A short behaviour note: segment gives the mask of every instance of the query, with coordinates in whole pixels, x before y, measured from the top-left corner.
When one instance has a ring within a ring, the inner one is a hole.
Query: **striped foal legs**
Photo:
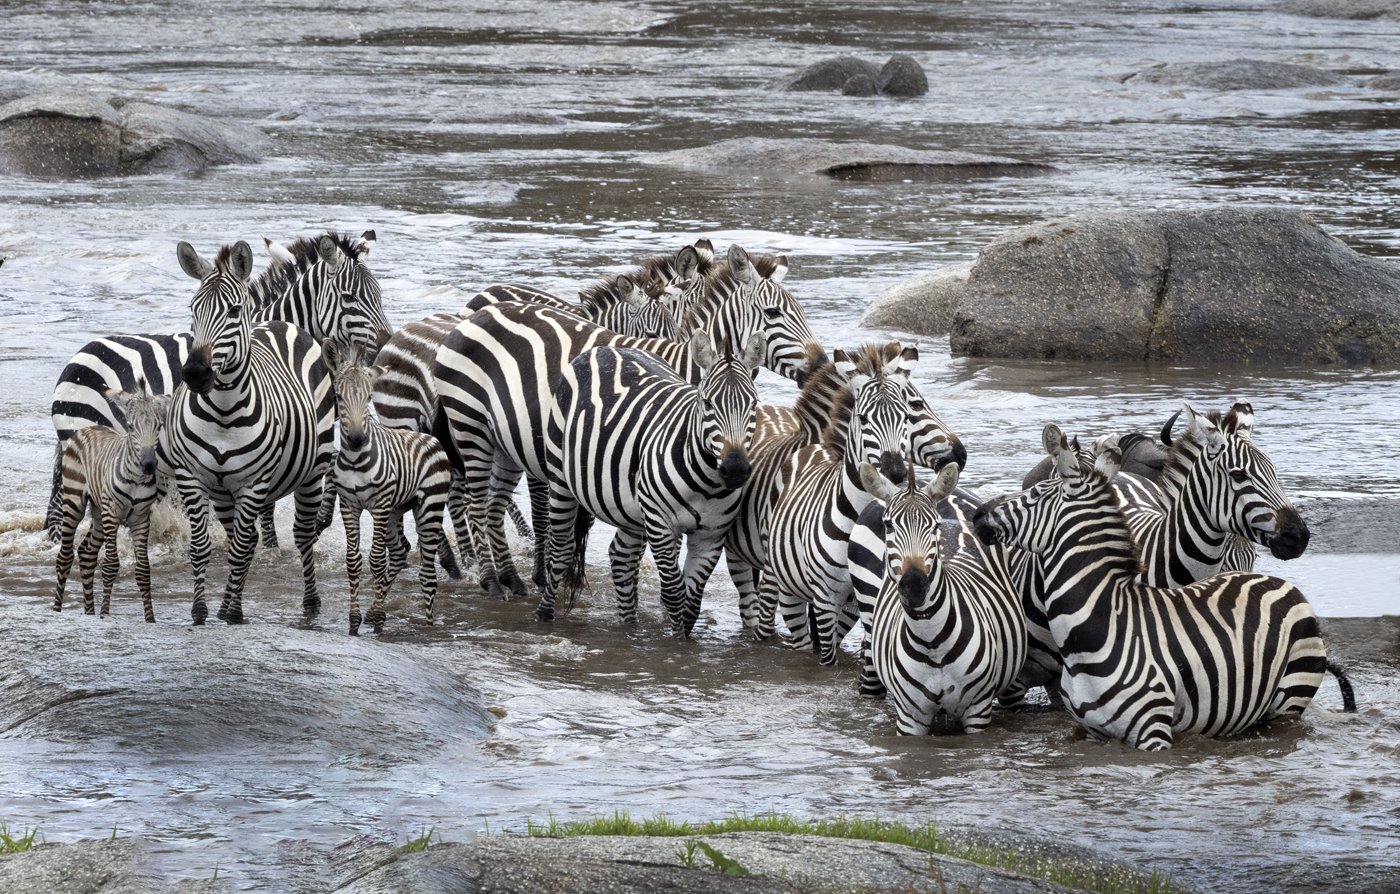
[[[142,600],[144,619],[147,623],[155,623],[155,618],[151,596],[151,571],[149,557],[150,516],[153,506],[149,503],[130,518],[129,524],[132,536],[135,559],[135,577]]]
[[[646,546],[646,541],[641,534],[619,530],[609,546],[610,569],[616,596],[620,621],[625,624],[637,624],[637,580],[640,561]]]
[[[319,614],[321,603],[317,589],[313,548],[319,534],[316,521],[321,502],[324,484],[323,477],[317,477],[296,488],[294,499],[294,541],[301,560],[303,580],[303,611],[305,620],[309,623]]]
[[[340,504],[342,521],[344,526],[347,548],[346,561],[350,590],[348,623],[350,635],[358,635],[362,619],[358,598],[362,564],[360,544],[360,509],[351,507],[348,503],[342,500]]]
[[[205,624],[208,612],[206,601],[206,578],[211,549],[209,533],[209,496],[202,483],[183,470],[177,468],[175,475],[181,499],[191,526],[190,559],[193,576],[193,588],[191,614],[193,625]]]
[[[104,617],[110,614],[111,595],[119,569],[119,559],[117,551],[117,535],[120,523],[116,516],[104,514],[101,519],[104,532],[101,568],[103,580],[103,598],[99,615]]]

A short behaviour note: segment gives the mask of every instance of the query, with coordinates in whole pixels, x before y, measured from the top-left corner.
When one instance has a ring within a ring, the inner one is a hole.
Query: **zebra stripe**
[[[689,636],[699,614],[703,589],[715,565],[750,470],[747,453],[752,440],[757,393],[752,378],[766,347],[763,334],[754,334],[742,357],[717,353],[707,333],[697,332],[690,342],[691,352],[703,372],[697,387],[683,381],[654,355],[626,348],[598,347],[577,356],[556,384],[547,431],[547,476],[550,498],[550,566],[536,618],[543,621],[553,620],[555,598],[562,581],[582,556],[579,508],[618,528],[610,549],[612,574],[621,621],[635,624],[637,572],[642,553],[650,546],[661,581],[661,599],[675,635]],[[679,536],[687,535],[684,575],[677,563]]]
[[[282,496],[295,493],[294,539],[303,563],[303,611],[309,619],[319,611],[312,551],[325,474],[333,459],[334,399],[329,376],[321,362],[321,349],[309,334],[280,320],[254,326],[248,289],[253,256],[245,242],[221,249],[212,265],[183,241],[178,249],[182,268],[201,282],[191,304],[193,346],[174,397],[170,423],[161,437],[161,458],[170,467],[191,522],[191,563],[194,571],[193,622],[201,625],[206,618],[205,577],[210,551],[208,523],[210,501],[229,538],[229,575],[218,618],[234,623],[243,622],[242,589],[257,539],[256,520]]]
[[[107,397],[128,425],[122,433],[105,426],[90,426],[75,433],[66,444],[60,462],[62,478],[59,547],[55,568],[56,584],[53,610],[61,612],[67,578],[74,558],[73,542],[76,529],[89,508],[92,522],[78,549],[85,614],[94,613],[94,572],[98,557],[105,544],[102,563],[103,585],[102,615],[107,615],[119,563],[116,550],[118,529],[125,524],[131,532],[136,563],[136,576],[146,622],[155,622],[150,590],[149,537],[151,509],[157,495],[157,445],[171,398],[145,393],[144,383],[137,383],[138,393],[110,392]]]
[[[464,472],[469,524],[484,588],[502,599],[511,591],[523,595],[525,588],[515,569],[501,527],[503,495],[511,493],[522,474],[544,481],[544,408],[548,407],[553,383],[573,358],[595,346],[629,347],[653,352],[686,381],[697,382],[700,374],[687,344],[661,339],[638,339],[621,336],[568,314],[522,304],[505,304],[480,311],[460,324],[438,350],[434,368],[441,404],[439,434]],[[786,290],[763,278],[743,248],[733,246],[726,265],[713,270],[687,289],[702,312],[695,317],[719,344],[746,344],[756,332],[766,338],[764,366],[798,378],[804,371],[795,358],[820,358],[823,350],[812,335],[800,307]],[[542,578],[542,562],[548,547],[542,540],[544,525],[536,520],[537,574]],[[532,505],[540,511],[544,496],[538,486],[532,492]]]
[[[817,631],[817,639],[810,641],[824,664],[834,664],[839,645],[856,616],[847,561],[847,542],[858,515],[873,500],[859,480],[859,463],[870,462],[897,484],[906,480],[909,444],[908,405],[903,388],[908,369],[894,360],[872,370],[861,369],[858,360],[839,350],[832,355],[836,370],[848,381],[854,404],[843,432],[828,428],[827,442],[798,450],[783,473],[784,484],[771,514],[767,568],[760,593],[760,624],[765,623],[780,602],[795,646],[809,643],[804,616],[811,612]],[[839,444],[832,435],[845,435]]]
[[[1227,572],[1176,590],[1140,584],[1137,547],[1109,479],[1119,463],[1115,438],[1101,448],[1097,469],[1083,469],[1058,428],[1050,424],[1042,437],[1048,454],[1054,457],[1060,477],[1010,498],[998,498],[979,509],[974,524],[983,541],[1012,543],[1043,557],[1049,629],[1065,664],[1060,683],[1069,711],[1095,739],[1117,739],[1142,750],[1169,749],[1178,733],[1231,736],[1273,718],[1301,714],[1312,701],[1324,673],[1330,668],[1314,611],[1298,588],[1280,579],[1248,572]]]
[[[414,513],[420,556],[419,582],[423,610],[428,626],[434,622],[434,603],[437,587],[436,564],[441,544],[443,564],[451,577],[461,577],[448,545],[443,540],[443,517],[452,477],[451,465],[442,446],[430,434],[383,427],[370,410],[370,395],[382,368],[363,366],[364,352],[360,346],[343,349],[330,339],[323,346],[323,360],[332,371],[341,443],[332,472],[346,534],[348,575],[350,584],[349,633],[357,635],[362,621],[358,598],[361,567],[360,544],[360,514],[370,512],[373,533],[370,561],[375,596],[364,618],[378,634],[384,629],[386,594],[406,562],[407,546],[402,530],[402,515],[406,510]]]
[[[862,515],[863,520],[882,507],[878,522],[885,532],[882,559],[886,569],[873,613],[864,619],[870,632],[863,647],[862,695],[890,693],[895,707],[899,734],[926,735],[939,714],[959,722],[965,732],[978,732],[989,726],[993,699],[1015,680],[1025,655],[1027,636],[1019,602],[1009,580],[1004,550],[983,545],[967,525],[956,524],[948,537],[956,551],[945,559],[940,504],[955,489],[960,469],[952,462],[926,487],[918,489],[911,467],[906,489],[890,485],[871,464],[861,465],[861,480],[877,500]]]

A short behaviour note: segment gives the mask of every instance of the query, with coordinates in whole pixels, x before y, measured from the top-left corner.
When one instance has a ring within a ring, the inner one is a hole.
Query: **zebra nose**
[[[725,452],[719,468],[720,474],[725,486],[731,489],[739,488],[745,484],[750,474],[751,466],[748,458],[742,451],[731,448]]]
[[[1000,541],[1000,532],[993,522],[991,517],[996,508],[1004,501],[1005,497],[998,497],[978,507],[973,516],[973,523],[974,531],[984,544],[992,545]]]
[[[212,387],[214,378],[212,367],[212,350],[207,344],[194,349],[187,359],[181,370],[182,379],[193,392],[200,394],[207,394]]]
[[[356,450],[363,448],[367,442],[367,435],[363,432],[352,432],[345,432],[343,436],[346,446],[351,449]]]
[[[149,477],[154,475],[157,467],[157,462],[154,455],[146,455],[142,457],[140,465],[141,472],[144,476]]]
[[[907,608],[912,609],[922,605],[925,601],[927,595],[929,583],[929,577],[923,562],[912,562],[915,567],[908,567],[900,577],[898,586],[901,597]]]
[[[1270,551],[1274,557],[1283,560],[1295,559],[1304,552],[1310,540],[1310,532],[1300,515],[1291,507],[1285,507],[1275,513],[1277,530],[1268,543]]]
[[[893,451],[885,451],[881,454],[879,467],[882,475],[895,485],[906,483],[908,472],[906,460],[897,452]]]
[[[961,470],[966,470],[966,460],[967,454],[964,446],[961,441],[957,436],[950,433],[948,437],[951,448],[951,453],[937,464],[936,470],[940,470],[950,462],[956,462]]]

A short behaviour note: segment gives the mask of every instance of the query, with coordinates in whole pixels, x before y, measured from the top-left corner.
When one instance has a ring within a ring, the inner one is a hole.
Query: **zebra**
[[[277,499],[289,493],[295,494],[294,540],[301,557],[303,577],[303,611],[309,622],[319,610],[312,550],[325,475],[334,459],[334,396],[318,343],[306,332],[279,319],[254,325],[248,284],[253,258],[246,241],[219,250],[213,264],[201,257],[189,243],[181,242],[177,250],[182,269],[201,282],[191,302],[193,344],[174,397],[170,422],[160,440],[161,460],[170,468],[191,523],[190,557],[195,579],[191,615],[196,626],[206,621],[205,576],[210,553],[209,502],[229,537],[229,575],[218,617],[230,623],[243,623],[242,590],[257,539],[257,520]]]
[[[450,577],[461,577],[449,545],[443,541],[443,514],[452,477],[451,465],[441,444],[429,434],[381,426],[370,410],[370,394],[382,368],[363,365],[365,350],[358,344],[345,349],[329,338],[322,345],[323,361],[332,374],[341,441],[332,472],[346,535],[348,576],[350,585],[349,633],[357,636],[362,621],[358,598],[361,567],[360,544],[360,515],[367,510],[371,515],[373,530],[370,565],[375,595],[365,619],[379,634],[385,621],[384,600],[406,557],[406,548],[400,553],[402,514],[408,508],[414,512],[420,556],[419,584],[427,625],[432,626],[437,585],[436,564],[441,544],[441,559]]]
[[[109,614],[111,596],[119,565],[116,551],[118,529],[125,523],[131,532],[136,564],[136,575],[146,622],[155,622],[150,589],[149,538],[151,509],[157,495],[157,445],[169,408],[170,396],[149,394],[143,382],[138,382],[137,393],[108,391],[107,398],[128,424],[123,432],[99,424],[76,431],[65,446],[60,463],[63,480],[54,610],[61,612],[67,578],[73,562],[75,530],[87,512],[92,523],[77,552],[84,595],[84,612],[94,613],[94,573],[99,553],[105,544],[106,549],[102,563],[103,583],[102,616]]]
[[[794,646],[806,645],[809,625],[798,620],[810,615],[816,634],[809,642],[826,666],[834,663],[840,643],[856,615],[850,603],[853,590],[847,565],[847,540],[858,515],[873,499],[859,479],[860,462],[873,462],[893,483],[902,484],[906,478],[909,447],[908,403],[903,389],[909,369],[895,360],[873,369],[859,367],[858,359],[839,349],[831,357],[836,370],[848,382],[853,398],[848,425],[828,427],[824,443],[803,448],[792,457],[783,473],[784,484],[772,509],[766,571],[760,596],[761,619],[771,617],[774,606],[781,602]]]
[[[762,570],[767,562],[767,545],[771,512],[782,490],[785,465],[799,449],[820,442],[830,426],[832,445],[843,444],[852,398],[848,384],[829,362],[808,373],[793,408],[760,406],[752,459],[754,469],[751,484],[742,495],[739,515],[725,543],[726,563],[739,596],[741,619],[754,638],[762,641],[773,634],[773,616],[760,613],[758,596]],[[965,467],[966,451],[958,437],[930,410],[923,396],[906,376],[903,380],[909,408],[913,459],[920,464],[934,469],[951,460]],[[867,345],[860,348],[858,365],[873,369],[892,364],[909,371],[918,357],[917,348],[893,341],[881,346]]]
[[[544,480],[544,409],[548,407],[552,385],[574,356],[599,345],[650,350],[685,380],[697,383],[700,373],[687,343],[656,339],[632,339],[604,330],[575,316],[531,305],[507,303],[484,309],[461,323],[445,340],[435,359],[434,374],[441,402],[435,430],[464,476],[470,532],[483,585],[492,596],[523,595],[526,590],[513,565],[501,526],[502,506],[523,472],[539,483]],[[764,365],[785,376],[799,379],[810,362],[825,356],[792,294],[764,275],[772,272],[771,263],[757,265],[741,247],[732,245],[726,262],[689,286],[690,329],[704,329],[720,344],[745,344],[756,331],[766,335]],[[538,515],[536,526],[536,571],[540,577],[547,549]],[[532,507],[538,513],[546,508],[538,488],[532,494]]]
[[[995,498],[977,510],[973,526],[984,542],[1009,542],[1043,557],[1046,579],[1045,604],[1050,630],[1064,663],[1060,684],[1069,711],[1095,740],[1117,739],[1134,748],[1151,751],[1169,749],[1179,733],[1231,736],[1274,718],[1301,714],[1310,704],[1326,671],[1336,675],[1347,711],[1355,711],[1354,695],[1343,671],[1328,660],[1315,613],[1300,590],[1285,580],[1251,572],[1225,572],[1176,590],[1141,584],[1138,548],[1110,480],[1119,460],[1115,438],[1102,445],[1095,468],[1084,468],[1058,428],[1051,423],[1042,433],[1046,452],[1054,458],[1059,476],[1012,497]]]
[[[863,618],[870,632],[863,650],[862,694],[871,688],[865,679],[867,662],[880,690],[891,693],[900,735],[926,735],[940,713],[958,721],[965,732],[977,733],[989,726],[993,699],[1015,680],[1025,657],[1027,636],[1020,604],[1009,580],[1004,551],[986,546],[964,525],[955,526],[956,553],[944,559],[939,505],[957,486],[959,466],[949,462],[929,485],[918,488],[911,465],[905,489],[890,484],[874,466],[864,462],[859,469],[862,483],[883,507],[882,524],[885,530],[883,558],[887,569],[871,616]]]
[[[739,357],[726,348],[718,353],[708,334],[700,329],[690,340],[691,351],[702,374],[698,386],[684,382],[655,355],[629,348],[596,347],[577,356],[555,386],[546,433],[546,469],[550,498],[550,566],[536,619],[553,620],[555,598],[562,582],[582,559],[580,508],[618,528],[609,550],[620,619],[625,623],[637,622],[637,568],[643,553],[650,546],[661,579],[661,600],[676,636],[689,636],[698,617],[703,589],[714,567],[751,468],[747,454],[754,430],[757,395],[753,377],[766,349],[766,336],[755,332]],[[678,537],[687,535],[684,576],[677,564]]]
[[[382,344],[392,331],[383,311],[380,286],[365,262],[377,238],[374,230],[366,230],[359,239],[331,231],[314,239],[302,237],[285,249],[264,238],[273,261],[247,288],[258,320],[282,319],[304,329],[317,339],[334,337],[346,343]],[[105,399],[106,390],[131,390],[141,378],[155,394],[173,394],[189,355],[194,336],[183,333],[175,335],[117,335],[89,341],[66,365],[55,386],[50,415],[58,438],[57,456],[76,430],[92,425],[106,425],[120,430],[125,422]],[[60,479],[56,463],[45,526],[52,538],[57,536]],[[276,548],[277,540],[270,510],[262,520],[263,545]]]

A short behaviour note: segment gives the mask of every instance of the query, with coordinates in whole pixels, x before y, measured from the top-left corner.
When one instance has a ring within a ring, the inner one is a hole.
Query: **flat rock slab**
[[[184,623],[147,624],[133,616],[91,617],[71,605],[59,614],[30,604],[0,606],[0,624],[10,633],[10,645],[0,657],[0,736],[70,743],[110,741],[118,748],[158,754],[208,754],[246,747],[311,754],[368,755],[379,761],[422,759],[451,741],[484,739],[490,732],[489,715],[456,669],[463,657],[446,648],[401,645],[368,637],[348,637],[340,628],[321,630],[271,623],[254,623],[230,628],[218,623],[196,628]]]
[[[1286,0],[1276,8],[1280,12],[1293,15],[1354,20],[1365,20],[1382,19],[1395,21],[1400,19],[1400,3],[1395,0]]]
[[[1036,175],[1053,171],[1053,166],[1018,159],[961,152],[910,149],[905,147],[864,143],[835,143],[812,139],[772,139],[744,137],[705,146],[649,155],[642,159],[650,163],[700,171],[763,172],[786,175],[815,174],[846,180],[959,180],[984,177]]]
[[[208,118],[149,103],[133,102],[118,106],[104,96],[78,91],[23,96],[0,106],[0,163],[10,170],[34,177],[85,178],[164,172],[196,173],[214,165],[256,161],[265,149],[267,139],[254,128]]]
[[[1170,63],[1142,70],[1124,79],[1131,83],[1143,83],[1202,88],[1223,91],[1292,89],[1296,88],[1337,86],[1347,83],[1343,77],[1327,70],[1302,65],[1246,59],[1212,62],[1188,63]]]
[[[0,856],[0,890],[9,894],[198,894],[217,894],[231,889],[219,880],[166,883],[149,867],[146,857],[147,845],[136,839],[120,839],[112,841],[93,841],[40,847],[22,853]]]

